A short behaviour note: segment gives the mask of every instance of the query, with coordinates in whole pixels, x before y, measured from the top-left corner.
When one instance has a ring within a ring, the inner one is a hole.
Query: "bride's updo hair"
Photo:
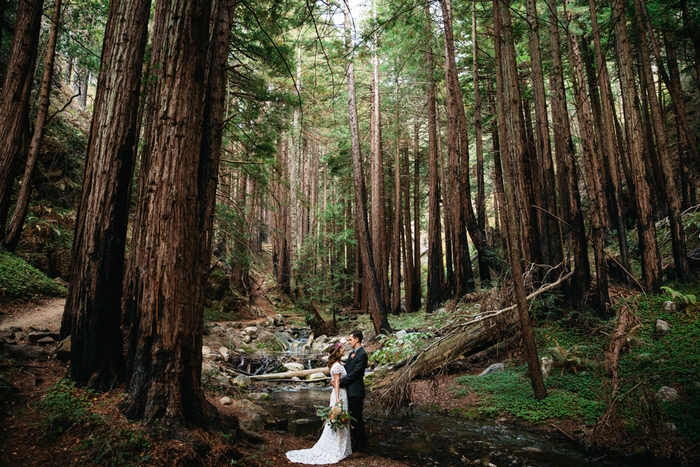
[[[335,362],[340,362],[343,352],[342,344],[339,342],[334,345],[331,351],[328,358],[328,368],[330,369]]]

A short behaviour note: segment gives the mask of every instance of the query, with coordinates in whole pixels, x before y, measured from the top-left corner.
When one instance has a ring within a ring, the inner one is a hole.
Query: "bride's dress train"
[[[286,453],[287,458],[292,462],[306,464],[335,464],[348,456],[352,453],[351,444],[351,437],[349,427],[341,428],[336,431],[332,430],[329,421],[324,427],[321,436],[317,442],[312,448],[300,450],[290,451]],[[331,377],[338,373],[342,379],[346,374],[345,368],[339,363],[335,363],[330,370]],[[341,388],[339,396],[344,410],[348,411],[348,401],[346,389]],[[331,390],[330,406],[336,405],[335,395],[335,391]]]

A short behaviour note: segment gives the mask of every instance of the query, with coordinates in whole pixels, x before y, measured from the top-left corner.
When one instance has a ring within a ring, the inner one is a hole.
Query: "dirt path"
[[[42,302],[23,305],[16,305],[4,310],[0,317],[0,330],[5,329],[11,326],[18,326],[23,328],[34,327],[45,327],[52,331],[58,331],[61,323],[61,319],[65,304],[65,298],[52,298]]]

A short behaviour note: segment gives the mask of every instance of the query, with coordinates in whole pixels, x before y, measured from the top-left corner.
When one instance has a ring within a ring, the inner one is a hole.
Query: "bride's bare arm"
[[[335,393],[335,400],[339,402],[339,389],[340,375],[338,374],[334,374],[331,383],[332,387],[333,386]]]

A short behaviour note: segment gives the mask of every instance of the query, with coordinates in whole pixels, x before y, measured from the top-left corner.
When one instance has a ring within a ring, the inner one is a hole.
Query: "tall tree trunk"
[[[381,294],[374,265],[373,252],[367,218],[366,194],[360,144],[359,125],[357,115],[354,69],[354,64],[351,57],[347,66],[346,73],[348,92],[348,100],[349,120],[352,150],[354,188],[356,211],[356,220],[358,236],[358,247],[360,251],[363,269],[363,275],[369,303],[369,310],[376,334],[391,332],[391,328],[387,320],[387,313]],[[347,52],[351,51],[351,26],[349,7],[344,2],[343,7],[345,19],[345,44]]]
[[[693,44],[695,63],[695,68],[696,74],[695,78],[697,87],[700,87],[700,34],[690,15],[687,0],[679,0],[679,4],[682,14],[683,22],[685,27],[686,33],[690,38]]]
[[[456,300],[474,290],[473,277],[466,234],[466,227],[463,207],[465,192],[468,188],[463,185],[463,178],[461,174],[463,161],[460,156],[464,156],[464,147],[460,147],[460,132],[459,107],[457,101],[460,97],[454,54],[454,40],[452,32],[452,19],[451,0],[441,0],[442,14],[444,26],[445,66],[445,78],[447,90],[446,94],[447,106],[448,180],[449,190],[443,194],[447,201],[447,216],[450,226],[455,281],[453,290]]]
[[[427,283],[426,312],[431,313],[439,308],[444,298],[444,275],[440,207],[440,187],[439,182],[440,178],[438,164],[439,153],[438,149],[436,89],[434,78],[434,58],[431,44],[432,40],[432,31],[430,7],[427,3],[425,7],[427,36],[427,46],[426,57],[428,81],[427,107],[428,113],[429,163],[428,201],[429,207]]]
[[[522,272],[521,258],[524,245],[520,243],[517,228],[518,221],[517,216],[518,206],[515,192],[518,186],[515,182],[513,172],[524,151],[522,138],[511,138],[508,143],[507,150],[502,153],[508,160],[504,161],[505,187],[506,211],[505,228],[508,238],[509,256],[519,321],[528,368],[529,375],[535,396],[538,400],[546,397],[546,391],[540,369],[536,346],[530,320]],[[515,68],[515,63],[506,63],[515,57],[507,51],[504,55],[505,43],[512,35],[508,10],[509,6],[507,0],[494,0],[494,36],[497,43],[495,56],[498,81],[498,119],[501,144],[507,140],[509,132],[518,128],[508,128],[506,114],[518,111],[519,99],[515,100],[507,88],[518,83],[504,83],[513,77],[511,69],[507,74],[505,68]]]
[[[399,83],[397,74],[395,81],[396,100],[395,104],[396,108],[396,116],[395,120],[396,130],[395,140],[396,142],[394,166],[394,219],[393,240],[391,260],[391,307],[389,311],[394,314],[399,314],[401,310],[401,268],[401,241],[403,229],[402,221],[403,213],[402,207],[401,176],[401,154],[400,129],[398,116],[399,100]]]
[[[608,316],[608,306],[610,302],[607,268],[604,249],[604,229],[603,214],[606,208],[605,193],[600,175],[602,171],[602,162],[598,152],[593,129],[591,106],[585,86],[585,80],[578,39],[570,31],[567,32],[569,44],[570,60],[572,67],[572,79],[577,108],[577,114],[583,154],[583,159],[588,177],[588,190],[591,201],[591,232],[596,272],[596,286],[598,314],[603,317]],[[568,17],[566,24],[570,24],[572,18]]]
[[[611,190],[614,194],[609,201],[614,205],[614,212],[621,263],[627,271],[631,271],[627,238],[627,229],[623,203],[624,199],[622,188],[622,178],[620,172],[620,163],[621,155],[616,140],[614,116],[614,103],[606,61],[601,43],[596,11],[595,0],[589,0],[590,13],[596,60],[598,84],[600,92],[601,114],[601,123],[598,129],[598,136],[603,150],[604,158],[607,163],[609,178],[611,185]],[[625,274],[625,282],[629,284],[631,279]]]
[[[581,207],[577,173],[574,158],[574,150],[567,107],[563,73],[559,31],[559,21],[557,11],[556,0],[548,0],[550,14],[549,19],[549,31],[551,51],[553,63],[550,78],[550,87],[552,91],[552,107],[554,143],[560,198],[560,215],[566,223],[570,234],[574,258],[574,275],[569,284],[568,302],[575,308],[582,306],[590,283],[590,267],[588,257],[588,250],[583,217]]]
[[[406,311],[412,312],[417,310],[420,306],[420,302],[415,303],[416,275],[414,269],[415,265],[414,258],[414,245],[413,236],[411,230],[411,183],[402,183],[403,213],[403,228],[404,250],[403,261],[405,301],[405,305]],[[403,180],[410,180],[410,168],[408,147],[402,148],[402,175]]]
[[[700,152],[694,136],[695,133],[691,130],[686,114],[682,88],[680,81],[671,80],[663,64],[660,48],[654,35],[652,25],[646,9],[646,4],[644,1],[641,5],[643,15],[645,19],[649,35],[648,38],[651,44],[657,66],[658,73],[660,74],[671,96],[676,112],[678,118],[684,131],[688,136],[688,142],[695,161],[700,160]]]
[[[497,118],[492,118],[491,129],[494,164],[493,171],[493,179],[495,188],[494,203],[496,210],[495,223],[494,244],[497,240],[503,250],[507,250],[507,242],[506,237],[502,231],[501,226],[506,217],[502,167],[501,148],[499,137],[499,128]],[[492,115],[497,115],[496,101],[492,78],[487,81],[487,87],[489,98],[489,110]]]
[[[421,222],[421,201],[420,178],[420,171],[421,159],[419,145],[419,123],[417,119],[414,128],[414,158],[413,163],[414,167],[413,174],[413,263],[413,277],[412,286],[413,294],[411,311],[416,311],[421,308],[422,296],[421,275],[422,270],[421,253],[421,231],[420,226]],[[407,222],[410,217],[411,216],[407,216]],[[407,208],[409,204],[407,201]]]
[[[125,312],[133,318],[129,344],[130,366],[126,395],[120,407],[127,417],[151,424],[158,420],[175,423],[208,424],[215,416],[214,408],[204,399],[201,383],[204,285],[210,257],[211,219],[220,145],[223,90],[234,2],[162,1],[155,8],[155,25],[168,25],[154,47],[161,50],[164,62],[158,71],[155,102],[168,102],[155,110],[146,172],[139,187],[139,205],[136,211]]]
[[[529,44],[532,82],[534,94],[534,99],[536,134],[536,152],[542,188],[538,200],[542,209],[538,213],[539,218],[544,218],[540,222],[542,246],[546,248],[545,254],[548,264],[555,266],[561,263],[563,259],[563,250],[558,222],[555,215],[557,211],[554,167],[552,159],[545,91],[539,32],[539,23],[535,0],[527,0],[526,4],[529,33]]]
[[[391,306],[388,273],[388,253],[387,218],[385,210],[386,197],[384,187],[384,166],[382,148],[380,94],[379,71],[379,61],[377,53],[377,46],[378,36],[375,32],[372,43],[372,71],[370,88],[371,96],[370,140],[371,146],[371,168],[370,172],[371,186],[371,201],[370,210],[371,228],[370,237],[374,258],[374,264],[384,309],[388,311]],[[372,6],[373,16],[376,17],[376,0],[372,0]]]
[[[514,177],[508,181],[514,184],[513,189],[519,215],[519,222],[515,225],[519,227],[520,243],[522,247],[521,258],[532,262],[534,258],[533,249],[534,243],[532,238],[536,238],[536,225],[532,219],[532,192],[529,180],[525,173],[529,168],[527,164],[522,101],[519,82],[510,12],[508,8],[502,8],[500,19],[501,33],[506,36],[500,41],[501,53],[501,61],[504,97],[507,106],[505,111],[506,123],[502,125],[499,120],[499,131],[504,130],[505,134],[500,135],[502,162],[504,166],[504,175],[510,174]],[[513,164],[506,171],[505,164]],[[514,246],[509,244],[509,249]],[[503,3],[501,0],[495,1]]]
[[[9,199],[14,183],[14,177],[10,176],[13,171],[19,151],[20,143],[29,112],[29,103],[36,61],[43,5],[43,0],[20,0],[18,5],[17,16],[6,74],[0,93],[0,200]],[[6,217],[0,218],[0,238],[4,238]]]
[[[647,293],[658,293],[661,283],[661,264],[656,240],[650,188],[645,175],[645,164],[643,150],[643,136],[640,115],[638,105],[638,98],[633,71],[628,34],[624,9],[625,0],[612,0],[612,11],[614,26],[616,50],[620,75],[620,83],[626,126],[627,141],[635,195],[635,200],[638,218],[637,222],[642,268],[643,283]]]
[[[476,10],[476,0],[472,0],[472,36],[473,58],[473,68],[475,131],[475,145],[477,162],[476,167],[477,193],[477,219],[478,229],[485,234],[487,226],[486,203],[485,195],[484,172],[483,135],[481,98],[479,86],[479,72],[478,49]],[[483,287],[491,278],[488,259],[485,254],[479,251],[478,258],[480,280]]]
[[[54,9],[48,42],[46,48],[46,54],[38,104],[36,121],[33,135],[30,144],[21,187],[13,214],[8,226],[7,233],[4,239],[4,245],[7,250],[14,251],[19,241],[27,213],[32,185],[32,180],[36,163],[38,159],[47,121],[53,73],[54,62],[60,17],[61,0],[55,0]]]
[[[281,138],[278,144],[278,155],[279,159],[276,173],[275,186],[276,197],[275,198],[276,206],[272,236],[273,236],[273,264],[276,265],[276,279],[282,293],[289,295],[291,291],[291,286],[290,282],[291,276],[290,245],[289,230],[290,230],[289,207],[288,164],[287,160],[288,152],[288,140],[286,136]]]
[[[682,209],[686,209],[696,204],[697,198],[695,188],[693,164],[692,154],[688,140],[688,136],[682,128],[680,119],[676,114],[676,126],[678,135],[679,157],[681,168],[682,198]],[[669,70],[670,79],[676,89],[681,89],[681,82],[676,50],[674,45],[672,36],[666,32],[664,34],[664,40]]]
[[[647,93],[649,100],[651,115],[661,168],[670,229],[673,255],[676,275],[681,282],[687,282],[691,280],[692,276],[688,262],[681,213],[681,201],[675,181],[673,168],[664,124],[662,120],[662,110],[660,102],[656,99],[650,55],[642,6],[644,0],[634,0],[640,35],[640,52],[643,70],[647,78]],[[653,35],[651,27],[648,34]]]
[[[61,336],[71,335],[71,378],[79,384],[101,390],[109,390],[116,380],[124,378],[123,346],[120,327],[124,258],[132,180],[139,133],[139,93],[148,26],[150,0],[134,1],[111,2],[107,23],[93,117],[86,160],[85,181],[76,223],[69,289],[62,321]]]

